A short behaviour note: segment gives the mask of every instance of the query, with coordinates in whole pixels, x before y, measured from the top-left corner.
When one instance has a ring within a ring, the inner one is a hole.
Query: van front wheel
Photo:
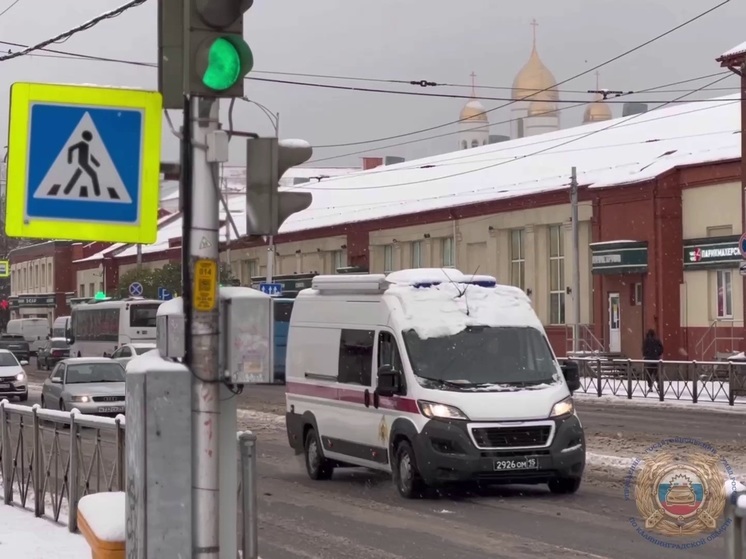
[[[397,446],[395,452],[395,460],[393,464],[392,471],[393,479],[400,495],[405,498],[410,499],[419,498],[425,493],[426,486],[420,475],[416,464],[414,451],[410,443],[403,439]]]
[[[329,480],[332,476],[334,470],[332,463],[323,456],[320,441],[314,429],[310,428],[306,435],[304,447],[305,461],[306,468],[309,476],[312,480]]]

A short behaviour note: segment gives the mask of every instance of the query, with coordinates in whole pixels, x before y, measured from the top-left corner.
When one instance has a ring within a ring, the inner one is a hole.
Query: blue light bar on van
[[[477,279],[472,281],[459,281],[455,283],[463,285],[475,285],[480,287],[491,288],[496,287],[497,283],[496,281],[485,279]],[[416,288],[427,288],[444,283],[451,283],[446,281],[440,282],[417,282],[410,284]]]

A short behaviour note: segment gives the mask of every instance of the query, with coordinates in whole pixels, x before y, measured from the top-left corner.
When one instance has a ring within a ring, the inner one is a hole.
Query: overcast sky
[[[467,86],[473,70],[480,85],[508,88],[531,52],[531,18],[538,19],[538,50],[559,82],[636,46],[717,4],[718,0],[525,0],[517,3],[495,0],[377,0],[256,0],[246,18],[245,36],[255,55],[254,77],[434,93],[469,95],[469,87],[416,88],[394,84],[274,75],[270,71],[400,80],[428,80]],[[246,85],[246,95],[280,113],[280,136],[305,138],[315,146],[352,143],[402,134],[456,120],[465,100],[346,91],[252,81]],[[745,39],[743,0],[732,0],[728,5],[658,41],[601,69],[601,87],[617,90],[638,90],[718,72],[716,57]],[[59,82],[156,88],[156,69],[119,64],[54,58],[41,54],[4,62],[0,74],[0,114],[7,114],[9,85],[18,81]],[[146,3],[52,48],[100,56],[155,62],[157,50],[157,0]],[[21,0],[0,19],[0,39],[30,45],[80,24],[106,10],[118,6],[123,0]],[[314,160],[366,149],[369,155],[399,155],[409,159],[449,151],[457,145],[455,135],[429,140],[428,136],[456,131],[456,124],[427,133],[391,141],[337,148],[315,148]],[[238,103],[233,117],[237,128],[270,136],[273,130],[267,118],[253,105]],[[178,159],[177,143],[164,126],[163,160]],[[595,89],[594,73],[560,86],[565,90]],[[717,86],[732,89],[701,93],[691,98],[713,97],[735,92],[738,82],[733,76]],[[359,165],[361,153],[322,162],[319,166]],[[580,124],[582,108],[562,112],[562,127]],[[232,144],[232,164],[243,164],[243,144],[238,138]],[[480,89],[479,96],[510,97],[510,90]],[[683,93],[641,94],[640,100],[671,99]],[[510,118],[508,108],[489,114],[491,123]],[[563,99],[585,99],[589,95],[562,92]],[[698,87],[710,80],[672,87],[677,90]],[[7,118],[0,119],[0,134],[7,138]],[[407,145],[386,148],[385,144],[424,139]],[[491,134],[507,133],[506,125],[492,127]],[[502,104],[496,101],[482,101],[488,109]],[[0,13],[14,1],[0,0]],[[621,115],[621,106],[614,106],[615,115]],[[177,111],[172,116],[178,123],[181,114]]]

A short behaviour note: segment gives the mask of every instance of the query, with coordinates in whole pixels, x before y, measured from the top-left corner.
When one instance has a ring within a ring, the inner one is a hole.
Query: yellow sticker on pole
[[[214,310],[216,305],[217,291],[218,285],[217,262],[210,260],[197,260],[195,264],[194,277],[193,302],[193,308],[198,311],[206,312]]]

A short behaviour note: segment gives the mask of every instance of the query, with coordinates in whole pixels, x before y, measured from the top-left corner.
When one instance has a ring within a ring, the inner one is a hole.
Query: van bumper
[[[585,438],[581,423],[575,415],[555,419],[556,429],[550,447],[537,449],[514,450],[510,449],[488,450],[477,448],[468,433],[468,422],[458,421],[430,420],[413,442],[418,468],[423,481],[429,485],[438,485],[454,482],[479,481],[487,483],[508,483],[537,484],[560,478],[581,478],[584,470],[586,458]],[[530,465],[530,468],[507,470],[497,468],[506,464],[517,467]]]

